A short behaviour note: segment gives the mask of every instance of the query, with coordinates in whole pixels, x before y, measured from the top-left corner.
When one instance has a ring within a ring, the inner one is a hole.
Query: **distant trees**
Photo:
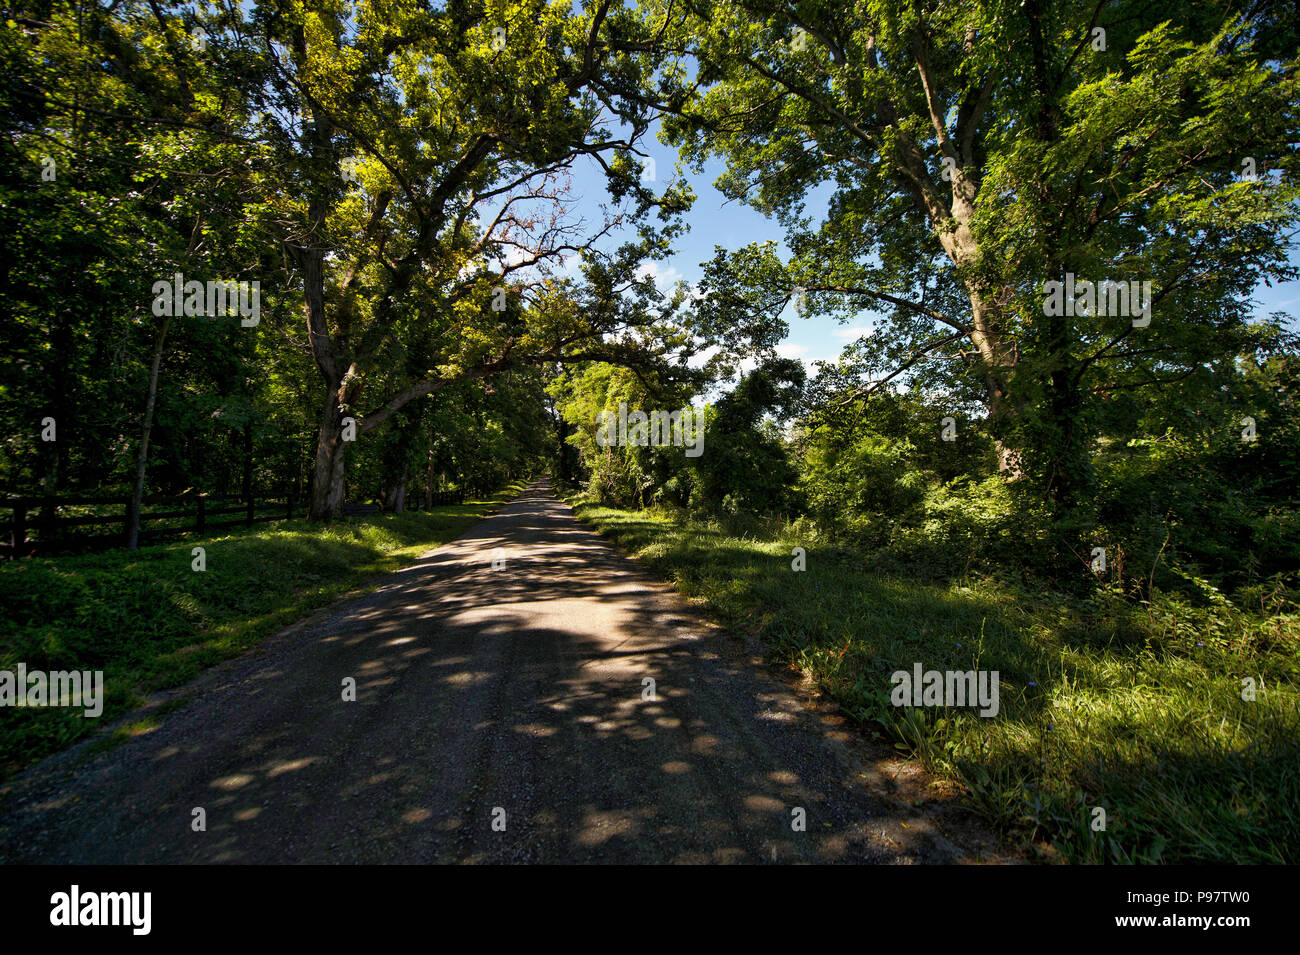
[[[727,513],[791,513],[799,474],[782,446],[781,422],[789,420],[797,410],[806,376],[802,363],[792,359],[774,358],[745,375],[731,392],[719,398],[710,411],[707,430],[708,454],[701,456],[698,466],[701,498]]]

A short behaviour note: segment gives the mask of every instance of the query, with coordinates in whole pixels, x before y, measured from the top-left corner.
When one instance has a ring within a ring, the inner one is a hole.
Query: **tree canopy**
[[[679,61],[660,87],[668,135],[696,165],[716,154],[728,163],[719,188],[783,223],[791,255],[782,262],[771,244],[718,253],[703,284],[729,312],[773,314],[796,296],[810,312],[849,317],[866,308],[883,312],[870,345],[855,358],[863,394],[908,380],[950,393],[954,410],[973,399],[983,404],[1006,471],[1030,475],[1066,509],[1092,484],[1088,456],[1100,405],[1118,392],[1178,385],[1250,342],[1245,303],[1258,283],[1295,277],[1288,254],[1297,188],[1294,17],[1256,4],[1245,18],[1234,4],[1048,2],[943,4],[703,2],[644,2],[648,17],[660,20]],[[1047,307],[1051,282],[1120,283],[1144,304],[1117,300],[1061,310]]]

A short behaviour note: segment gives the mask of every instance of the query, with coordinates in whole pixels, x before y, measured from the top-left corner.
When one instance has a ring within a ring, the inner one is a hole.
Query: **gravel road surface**
[[[157,728],[97,754],[87,742],[44,761],[0,789],[0,862],[51,863],[808,862],[903,863],[1005,861],[991,835],[915,768],[868,740],[799,687],[795,676],[763,664],[757,647],[712,625],[673,591],[580,524],[542,481],[453,541],[385,580],[369,594],[343,600],[270,639],[259,650],[215,668],[185,689],[185,704],[160,716]],[[346,678],[356,680],[356,701],[343,701]],[[205,811],[206,832],[192,827],[198,807]]]

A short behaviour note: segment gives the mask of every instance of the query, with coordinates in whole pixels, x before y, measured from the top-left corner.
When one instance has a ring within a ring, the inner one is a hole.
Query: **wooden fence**
[[[130,501],[126,496],[0,497],[0,527],[7,510],[9,528],[8,541],[0,540],[0,559],[14,559],[30,556],[89,552],[126,546]],[[238,495],[190,494],[146,497],[141,508],[139,539],[141,544],[166,538],[289,519],[304,513],[293,496],[243,499]],[[464,503],[464,492],[442,492],[432,495],[432,506]],[[117,513],[61,514],[60,510],[89,507],[99,509],[112,506]],[[348,515],[378,513],[380,509],[373,505],[347,506]],[[421,494],[408,502],[406,510],[419,510],[425,503]],[[93,533],[93,529],[114,527],[113,533]],[[82,529],[92,529],[92,533],[80,533]]]

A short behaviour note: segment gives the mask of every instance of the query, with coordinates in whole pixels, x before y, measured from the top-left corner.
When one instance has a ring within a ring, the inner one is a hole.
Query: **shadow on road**
[[[45,761],[9,785],[0,821],[0,859],[25,862],[584,862],[957,861],[971,856],[939,833],[934,814],[917,810],[889,775],[863,761],[861,745],[798,704],[787,685],[753,666],[740,649],[675,595],[575,521],[569,510],[540,482],[496,514],[358,599],[342,603],[271,640],[264,652],[227,663],[197,683],[190,702],[155,729],[90,760],[85,746]],[[347,678],[356,680],[356,702],[342,700]],[[191,827],[199,807],[206,817],[206,832]]]

